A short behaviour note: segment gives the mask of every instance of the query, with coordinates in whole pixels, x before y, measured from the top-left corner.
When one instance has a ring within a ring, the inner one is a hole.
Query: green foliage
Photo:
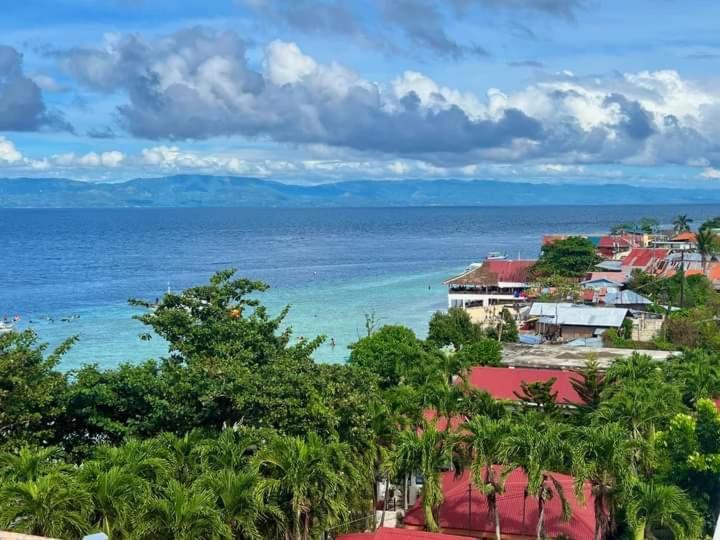
[[[53,436],[53,424],[63,409],[63,395],[66,384],[65,376],[55,370],[60,357],[72,344],[75,339],[70,339],[50,355],[44,356],[45,346],[38,344],[36,335],[30,330],[20,333],[12,333],[0,334],[0,448],[10,443],[17,446],[23,443],[43,443]]]
[[[480,327],[472,322],[470,317],[466,310],[459,308],[451,308],[446,312],[438,311],[434,313],[429,322],[428,337],[429,342],[438,347],[453,346],[456,351],[461,349],[465,345],[472,343],[478,340],[482,337],[482,331]]]
[[[534,264],[532,272],[537,277],[557,276],[564,277],[581,277],[588,272],[601,261],[592,242],[584,237],[569,237],[569,238],[556,241],[544,247],[540,259]]]
[[[681,302],[681,287],[682,275],[679,271],[672,277],[660,277],[640,271],[634,271],[627,288],[640,292],[653,299],[657,303],[665,306],[669,305],[680,306]],[[712,283],[703,275],[696,274],[685,277],[683,307],[688,308],[707,306],[716,306],[720,303],[720,299],[714,289]]]
[[[460,364],[470,366],[500,366],[502,358],[502,344],[495,339],[487,338],[481,338],[466,345],[455,354]]]
[[[691,231],[690,224],[694,221],[685,214],[681,214],[676,217],[673,221],[673,229],[676,234]]]
[[[427,356],[422,344],[411,330],[402,326],[386,325],[368,336],[362,338],[352,345],[348,364],[364,369],[378,377],[381,387],[385,388],[398,384],[406,372],[413,366],[422,362]]]

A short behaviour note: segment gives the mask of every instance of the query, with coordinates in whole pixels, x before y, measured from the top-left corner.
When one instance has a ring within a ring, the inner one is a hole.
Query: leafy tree
[[[505,480],[512,469],[508,467],[503,467],[503,449],[504,439],[510,431],[510,422],[506,419],[497,420],[482,416],[478,416],[473,418],[463,426],[468,433],[466,440],[471,452],[471,470],[473,482],[487,499],[489,513],[495,524],[495,532],[496,540],[502,540],[500,516],[497,507],[497,497],[502,495],[505,490]]]
[[[645,540],[649,533],[660,531],[670,532],[673,538],[680,540],[693,540],[699,537],[701,529],[699,516],[686,494],[676,486],[651,483],[637,483],[629,493],[626,509],[628,523],[632,526],[634,540]]]
[[[500,366],[502,358],[502,345],[496,340],[488,338],[483,338],[468,344],[454,354],[459,365],[466,366]]]
[[[429,322],[428,337],[429,342],[438,347],[443,347],[452,345],[456,351],[461,350],[464,346],[475,342],[482,338],[482,331],[479,325],[473,323],[467,311],[461,308],[451,308],[446,312],[438,311],[434,313]]]
[[[231,469],[224,469],[217,472],[208,473],[197,482],[216,498],[215,504],[221,511],[223,520],[232,533],[233,538],[248,540],[258,540],[265,537],[264,532],[272,531],[283,532],[285,527],[285,517],[281,510],[271,499],[271,490],[267,481],[254,468],[239,472]]]
[[[74,342],[74,338],[67,340],[50,355],[44,356],[46,345],[38,345],[36,334],[29,330],[21,333],[10,332],[0,335],[0,425],[0,448],[10,442],[17,447],[23,443],[42,444],[54,438],[54,423],[63,409],[64,393],[66,385],[66,377],[55,369],[61,357]]]
[[[515,319],[509,310],[504,307],[501,313],[500,320],[496,326],[492,326],[488,329],[486,334],[488,338],[498,341],[509,343],[514,343],[518,341],[519,337],[519,333]]]
[[[59,538],[78,538],[89,529],[88,517],[91,505],[91,499],[87,492],[69,476],[61,473],[50,473],[30,481],[4,483],[0,488],[0,528],[22,533]]]
[[[398,384],[408,369],[412,366],[421,362],[426,355],[421,342],[410,329],[402,326],[386,325],[369,336],[362,338],[350,346],[349,364],[362,368],[378,376],[381,388],[386,388]]]
[[[719,217],[715,217],[707,220],[700,225],[699,229],[700,231],[707,230],[711,230],[720,228],[720,215]]]
[[[231,530],[223,521],[220,511],[215,506],[213,496],[209,491],[196,487],[188,487],[172,479],[158,494],[150,496],[144,500],[137,526],[137,536],[148,539],[164,537],[169,537],[179,540],[198,540],[228,538],[232,538]]]
[[[287,536],[294,540],[308,540],[315,529],[322,530],[342,523],[350,512],[350,493],[359,487],[361,473],[350,462],[348,447],[341,443],[325,443],[317,435],[310,433],[307,438],[291,437],[279,437],[269,442],[268,446],[258,453],[257,462],[261,472],[268,478],[269,487],[279,495],[280,505],[285,515],[288,526]],[[342,465],[338,467],[337,457]]]
[[[648,217],[644,217],[639,220],[638,224],[639,228],[643,233],[648,234],[653,234],[657,229],[659,225],[659,221],[657,219]]]
[[[58,448],[53,447],[41,448],[33,448],[25,446],[16,451],[7,451],[0,453],[0,478],[6,481],[23,482],[33,481],[51,472],[63,469],[62,455]]]
[[[635,231],[637,228],[637,224],[630,222],[626,222],[624,223],[618,224],[611,227],[611,235],[618,235],[630,231]]]
[[[226,270],[212,275],[208,285],[193,287],[178,294],[167,293],[154,310],[136,317],[144,324],[150,327],[169,343],[170,350],[174,355],[187,361],[197,358],[231,359],[235,363],[251,366],[263,365],[282,354],[306,356],[320,344],[321,338],[289,346],[291,334],[289,329],[281,330],[281,326],[289,308],[284,308],[277,317],[271,318],[266,307],[250,295],[266,291],[269,287],[262,282],[243,279],[233,279],[234,270]],[[131,304],[144,306],[148,303],[131,299]]]
[[[690,231],[690,224],[694,221],[685,214],[681,214],[676,217],[673,221],[673,225],[674,231],[677,234]]]
[[[553,472],[564,469],[569,459],[571,452],[569,445],[569,431],[567,427],[551,420],[546,422],[538,413],[527,415],[512,427],[508,436],[504,438],[502,454],[504,461],[514,466],[522,468],[528,479],[527,493],[537,498],[539,512],[536,533],[537,540],[545,539],[545,507],[547,502],[556,495],[560,500],[563,520],[571,517],[571,509],[564,492],[562,484],[553,476]]]
[[[563,277],[582,277],[601,261],[592,242],[586,238],[580,237],[570,237],[566,239],[558,240],[544,247],[539,260],[533,265],[532,272],[536,277],[551,276],[555,275]]]
[[[707,263],[718,251],[720,247],[720,243],[716,234],[709,228],[701,228],[696,235],[696,249],[701,256],[704,270],[707,270]]]
[[[577,370],[573,370],[575,377],[570,379],[570,384],[581,399],[583,409],[587,412],[595,410],[598,407],[601,400],[601,394],[605,384],[604,376],[599,367],[598,361],[596,357],[592,356],[587,359],[584,367]]]
[[[668,480],[684,489],[691,495],[696,509],[702,510],[705,515],[706,527],[712,530],[717,519],[717,509],[720,502],[720,415],[714,403],[708,399],[699,399],[695,414],[678,414],[672,420],[668,428],[660,434],[656,442],[659,454],[659,467],[661,475]]]
[[[669,358],[663,366],[663,370],[667,382],[678,384],[682,389],[682,399],[686,406],[693,406],[700,398],[710,398],[720,395],[720,357],[705,350],[698,349],[685,351],[680,355]]]
[[[423,475],[422,502],[424,512],[425,528],[430,531],[437,531],[439,527],[439,513],[444,497],[442,489],[441,472],[449,469],[454,465],[460,465],[457,461],[457,452],[460,438],[450,431],[439,431],[433,422],[424,423],[422,430],[403,430],[398,436],[395,447],[391,454],[390,459],[396,470],[413,471],[419,471]]]
[[[557,402],[558,391],[553,391],[553,385],[557,382],[557,378],[553,377],[546,381],[538,381],[533,383],[521,382],[521,392],[513,392],[520,401],[530,406],[535,407],[550,415],[556,414],[559,410]]]
[[[589,482],[593,499],[596,525],[595,540],[601,540],[615,534],[617,527],[617,516],[622,495],[635,480],[635,471],[632,459],[632,444],[628,441],[625,430],[617,424],[604,424],[597,426],[582,426],[576,433],[573,455],[573,471],[578,497],[582,496],[585,482]]]

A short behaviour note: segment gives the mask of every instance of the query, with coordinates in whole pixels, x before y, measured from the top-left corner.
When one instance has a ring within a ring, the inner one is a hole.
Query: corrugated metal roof
[[[544,303],[536,302],[531,306],[530,316],[542,317],[546,323],[564,325],[619,328],[627,315],[627,308],[594,307],[564,303]]]
[[[650,299],[632,290],[624,290],[617,292],[608,292],[604,299],[605,303],[608,305],[614,305],[621,304],[626,305],[631,304],[636,305],[640,304],[647,305],[654,303]]]
[[[528,281],[530,268],[537,261],[533,260],[486,260],[482,264],[446,281],[445,284],[456,285],[497,286],[499,282],[524,283]]]

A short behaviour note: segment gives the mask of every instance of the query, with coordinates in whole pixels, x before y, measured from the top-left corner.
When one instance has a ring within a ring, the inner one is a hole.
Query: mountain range
[[[178,175],[158,178],[142,178],[119,183],[88,182],[64,179],[12,178],[0,179],[0,208],[59,208],[166,207],[368,207],[393,206],[484,206],[641,204],[720,203],[720,189],[679,189],[631,186],[616,184],[547,184],[493,181],[489,180],[399,180],[395,181],[359,180],[313,185],[296,185],[254,178],[223,176]]]

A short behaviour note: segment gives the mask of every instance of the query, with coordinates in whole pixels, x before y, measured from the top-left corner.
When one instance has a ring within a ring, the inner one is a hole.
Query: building
[[[336,540],[467,540],[466,537],[440,533],[435,533],[411,529],[382,527],[382,526],[372,532],[351,533],[339,535]]]
[[[628,316],[628,309],[624,308],[587,306],[567,303],[546,303],[536,302],[530,307],[528,323],[534,324],[537,333],[555,340],[559,339],[566,341],[581,338],[587,338],[600,335],[610,328],[619,329]]]
[[[619,235],[608,235],[600,237],[597,246],[598,255],[606,259],[614,259],[630,251],[630,250],[637,245],[627,237]]]
[[[621,260],[621,270],[628,275],[634,271],[641,271],[651,273],[655,273],[656,271],[669,254],[669,250],[664,248],[633,248],[627,256]]]
[[[526,302],[526,296],[529,284],[530,269],[535,262],[534,260],[487,260],[471,267],[463,273],[444,282],[448,287],[448,308],[485,307],[499,305],[514,305]]]
[[[581,380],[574,372],[555,369],[522,368],[479,366],[473,368],[468,379],[469,383],[472,387],[486,391],[495,399],[517,401],[518,395],[522,393],[522,383],[547,382],[552,379],[556,379],[551,390],[557,393],[557,403],[580,404],[582,400],[572,385],[572,380]]]
[[[441,532],[458,536],[488,539],[495,537],[495,523],[488,510],[487,499],[470,480],[470,471],[466,470],[459,478],[451,471],[443,473],[441,479],[444,497],[439,513],[439,523]],[[571,538],[575,540],[593,540],[595,527],[594,505],[589,483],[584,486],[584,505],[574,497],[574,477],[553,472],[552,476],[562,488],[571,510],[570,521],[563,520],[561,500],[552,481],[547,480],[553,495],[545,504],[545,530],[548,538]],[[535,539],[539,511],[537,501],[526,492],[528,478],[521,469],[515,469],[508,475],[505,485],[505,492],[497,497],[497,507],[503,539]],[[423,529],[425,524],[422,501],[418,500],[408,511],[403,522],[407,529]]]

